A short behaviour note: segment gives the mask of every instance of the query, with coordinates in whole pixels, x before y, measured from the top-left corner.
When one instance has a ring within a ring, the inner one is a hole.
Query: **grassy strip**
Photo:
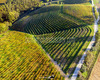
[[[98,36],[100,36],[100,32],[99,31],[96,35],[96,42],[95,46],[90,50],[92,51],[87,52],[87,56],[86,57],[83,65],[79,73],[79,75],[77,79],[77,80],[81,80],[79,79],[84,80],[88,80],[92,70],[94,66],[97,59],[99,53],[99,49],[98,45],[100,44],[99,41],[100,41],[100,37]],[[97,43],[97,41],[98,41],[98,42]]]
[[[84,52],[88,46],[92,38],[93,34],[93,29],[91,26],[92,26],[94,25],[91,25],[90,28],[91,28],[92,32],[91,33],[89,38],[88,36],[88,38],[80,50],[78,55],[73,61],[70,67],[71,68],[72,68],[74,69],[68,71],[69,75],[68,73],[70,79],[71,77],[72,76],[74,71],[77,65],[76,63],[78,63],[82,56]],[[74,65],[75,67],[73,68],[73,67]]]

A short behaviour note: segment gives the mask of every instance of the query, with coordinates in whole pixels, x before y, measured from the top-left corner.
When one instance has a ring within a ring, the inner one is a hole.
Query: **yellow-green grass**
[[[94,4],[98,4],[100,1],[100,0],[93,0],[94,2]]]
[[[0,34],[6,32],[8,30],[8,26],[5,25],[7,24],[1,23],[0,24]]]
[[[8,1],[6,0],[0,0],[0,3],[6,3]]]
[[[86,23],[91,24],[92,24],[94,20],[92,10],[92,6],[80,4],[75,4],[67,5],[65,4],[63,9],[64,13],[74,16],[80,19],[85,21]]]
[[[4,33],[0,39],[0,80],[13,80],[11,79],[16,80],[16,79],[21,80],[43,80],[43,77],[48,77],[52,75],[55,75],[54,80],[62,80],[64,79],[57,70],[52,63],[40,46],[38,44],[34,38],[33,39],[33,35],[30,35],[25,33],[14,31],[9,31],[5,33]]]

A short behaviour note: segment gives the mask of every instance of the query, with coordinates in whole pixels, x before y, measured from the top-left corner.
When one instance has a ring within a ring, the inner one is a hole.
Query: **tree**
[[[19,13],[15,11],[11,11],[13,12],[9,12],[7,16],[7,18],[9,22],[13,22],[15,20],[19,17]]]
[[[4,23],[0,23],[0,33],[2,33],[8,30],[8,28]]]

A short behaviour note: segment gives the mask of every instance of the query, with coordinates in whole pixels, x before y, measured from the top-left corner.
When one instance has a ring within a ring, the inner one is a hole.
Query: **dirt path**
[[[59,66],[56,61],[53,60],[49,54],[50,53],[46,53],[48,57],[52,62],[55,66],[56,68],[65,79],[65,80],[69,80],[67,75],[63,72]],[[44,52],[47,52],[45,50],[39,43],[35,38],[33,34],[33,36],[34,38],[41,47]]]
[[[63,72],[57,63],[57,62],[52,59],[48,53],[47,54],[49,58],[50,60],[51,58],[51,60],[55,66],[56,68],[60,73],[64,78],[65,76],[65,80],[69,80],[68,79],[67,75]]]
[[[71,80],[76,80],[77,76],[78,76],[78,72],[79,72],[84,61],[87,51],[91,49],[95,42],[95,35],[98,30],[98,24],[97,24],[99,20],[99,15],[97,20],[96,20],[94,12],[93,11],[93,15],[95,19],[94,26],[94,34],[92,39],[89,45],[84,53],[76,67],[76,68],[71,78]],[[94,6],[94,4],[93,0],[92,1],[92,10]],[[98,13],[98,10],[97,11]],[[90,78],[90,80],[91,80],[91,79]]]
[[[100,80],[100,53],[93,69],[89,78],[89,80]]]

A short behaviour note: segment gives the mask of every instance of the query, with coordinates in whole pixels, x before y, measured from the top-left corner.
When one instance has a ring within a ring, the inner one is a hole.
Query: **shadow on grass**
[[[89,1],[83,0],[63,0],[64,4],[79,4],[88,2]]]

